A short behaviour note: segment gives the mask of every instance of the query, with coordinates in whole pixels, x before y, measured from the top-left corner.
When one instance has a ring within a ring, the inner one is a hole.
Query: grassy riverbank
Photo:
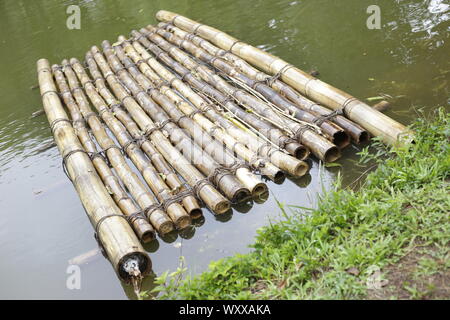
[[[450,298],[448,285],[450,278],[449,240],[450,234],[449,195],[450,149],[450,115],[441,109],[429,119],[422,119],[412,126],[416,133],[415,144],[405,148],[387,148],[375,142],[376,153],[361,152],[362,158],[378,162],[378,168],[368,175],[363,186],[357,191],[340,187],[338,182],[334,190],[327,193],[320,199],[317,209],[294,209],[280,204],[280,210],[285,217],[284,221],[264,227],[259,231],[251,253],[223,259],[210,264],[209,270],[198,276],[181,281],[169,280],[164,274],[160,279],[160,298],[209,299],[307,299],[398,298]]]

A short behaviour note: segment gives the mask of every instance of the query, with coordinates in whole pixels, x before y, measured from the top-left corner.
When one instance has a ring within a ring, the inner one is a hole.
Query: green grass
[[[375,161],[378,165],[377,169],[368,175],[362,187],[357,191],[341,188],[339,178],[334,189],[324,194],[319,201],[317,209],[300,209],[279,204],[284,220],[260,229],[253,245],[254,251],[248,254],[240,254],[212,262],[206,272],[194,277],[187,277],[183,280],[175,280],[185,269],[179,269],[171,277],[166,273],[158,279],[159,298],[206,299],[351,299],[368,297],[368,283],[377,271],[394,264],[418,246],[425,247],[430,245],[441,248],[438,254],[446,258],[445,267],[449,268],[448,253],[450,231],[449,200],[450,144],[450,116],[441,108],[429,119],[421,118],[411,127],[415,132],[415,144],[406,147],[388,148],[377,142],[372,145],[378,152],[369,152],[367,148],[361,152],[362,161]],[[437,270],[436,262],[422,257],[414,277],[429,275]],[[413,287],[407,287],[412,293],[412,298],[423,296]],[[387,276],[381,272],[380,281]]]

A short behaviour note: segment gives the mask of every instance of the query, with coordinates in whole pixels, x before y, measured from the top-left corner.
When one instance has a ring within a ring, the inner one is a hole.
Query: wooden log
[[[97,236],[104,249],[106,255],[120,278],[127,282],[134,280],[134,278],[148,274],[151,269],[151,261],[126,219],[109,194],[97,173],[89,157],[84,150],[75,133],[68,117],[61,103],[53,80],[49,62],[45,59],[40,59],[37,63],[37,69],[41,94],[44,108],[60,152],[63,157],[68,176],[70,177],[91,222],[96,229]]]
[[[268,119],[287,132],[301,143],[309,148],[314,155],[319,159],[326,162],[333,162],[340,158],[341,155],[339,149],[325,138],[317,133],[309,126],[304,124],[300,124],[278,114],[267,104],[263,101],[249,94],[244,90],[235,87],[231,85],[218,75],[210,68],[205,65],[199,64],[182,50],[166,41],[165,39],[155,33],[146,31],[148,29],[141,29],[141,33],[145,34],[147,37],[159,47],[169,53],[169,55],[190,70],[193,71],[205,81],[228,96],[234,97],[247,111],[256,113]]]
[[[177,35],[160,28],[156,28],[148,25],[147,29],[157,33],[171,43],[185,50],[200,60],[211,65],[233,79],[236,79],[247,86],[247,90],[253,90],[261,95],[270,102],[282,109],[288,116],[294,117],[299,120],[307,122],[318,126],[330,141],[341,149],[349,145],[350,139],[343,129],[331,122],[320,118],[309,112],[300,109],[269,86],[262,82],[251,79],[241,72],[230,63],[220,57],[212,55],[198,46],[188,39],[178,37]]]
[[[161,211],[165,211],[170,218],[174,223],[178,230],[187,228],[191,223],[190,217],[178,201],[173,201],[173,195],[168,187],[151,163],[134,141],[134,140],[128,133],[125,128],[113,115],[102,98],[95,89],[95,87],[85,73],[79,73],[82,84],[86,91],[92,103],[99,112],[100,116],[114,135],[121,146],[123,151],[136,167],[160,203],[161,205]],[[82,90],[75,90],[74,94],[82,113],[89,124],[100,118],[94,113],[93,114],[88,102],[87,98]],[[79,84],[77,77],[72,68],[65,60],[64,63],[64,72],[69,81],[69,85],[73,91]],[[167,222],[168,217],[164,214],[164,218]],[[77,62],[74,58],[72,61]]]
[[[355,143],[360,144],[366,144],[369,140],[369,136],[368,132],[353,122],[343,116],[333,112],[326,108],[299,94],[295,89],[283,82],[253,67],[243,59],[228,51],[222,49],[214,45],[210,42],[192,33],[189,33],[169,23],[164,23],[160,22],[158,26],[172,32],[179,37],[183,39],[187,39],[216,57],[222,57],[231,63],[235,67],[247,76],[254,80],[265,83],[295,104],[295,106],[303,110],[319,116],[319,123],[323,119],[328,119],[344,129],[346,133],[350,136]]]
[[[224,94],[207,83],[193,75],[189,70],[174,60],[162,50],[154,44],[149,41],[144,35],[134,29],[131,33],[145,48],[149,50],[162,61],[182,77],[182,79],[198,90],[213,98],[223,105],[235,115],[257,129],[259,133],[283,149],[287,150],[290,154],[302,160],[309,156],[309,150],[288,136],[283,132],[274,126],[250,113],[245,112],[240,108]],[[142,54],[138,48],[135,48]]]
[[[260,164],[259,158],[268,159],[284,170],[295,176],[302,176],[308,171],[309,166],[304,162],[288,155],[278,149],[274,149],[271,145],[244,131],[235,126],[222,115],[220,115],[215,111],[212,103],[208,102],[186,85],[171,72],[157,61],[136,41],[132,45],[123,39],[119,39],[127,53],[139,67],[146,76],[154,81],[156,85],[160,86],[160,90],[167,93],[167,96],[172,99],[175,105],[187,115],[194,114],[193,119],[199,122],[208,132],[212,132],[214,136],[243,157],[247,162],[252,163],[259,168]],[[180,95],[186,97],[195,107],[185,102],[177,95],[173,91],[168,89],[161,81],[164,81],[180,93]],[[266,161],[260,173],[267,175],[267,173],[264,169],[271,163]],[[242,147],[245,145],[249,147],[248,151]],[[202,114],[197,111],[202,111],[205,115]],[[210,117],[210,121],[205,117]],[[277,179],[274,175],[272,179]]]
[[[108,64],[100,52],[98,48],[94,46],[86,55],[86,61],[91,64],[97,63],[110,87],[136,122],[142,131],[144,131],[144,135],[149,137],[159,151],[164,157],[177,171],[187,182],[192,188],[196,196],[201,199],[211,210],[214,214],[222,214],[229,211],[230,207],[230,202],[220,194],[204,176],[178,151],[144,111],[141,107],[128,93],[111,70]]]
[[[75,100],[73,98],[70,90],[60,66],[53,64],[52,70],[62,98],[71,115],[74,130],[83,146],[92,158],[92,162],[97,171],[109,192],[123,213],[129,217],[129,221],[141,241],[145,243],[149,242],[155,238],[155,232],[153,228],[149,223],[147,219],[142,213],[142,209],[135,205],[134,201],[130,198],[122,186],[119,180],[112,171],[102,153],[98,152],[97,148],[89,133],[84,119]]]
[[[276,75],[283,81],[296,89],[302,94],[327,107],[334,110],[339,110],[343,112],[345,116],[358,124],[375,136],[380,136],[383,141],[388,144],[394,144],[405,138],[409,139],[406,129],[403,125],[375,110],[366,104],[352,96],[312,76],[289,64],[281,59],[261,50],[236,39],[223,32],[213,28],[168,11],[160,10],[156,15],[158,20],[166,22],[171,22],[182,29],[190,32],[194,32],[198,35],[212,42],[224,50],[228,50],[269,74]]]
[[[129,74],[114,54],[108,42],[104,41],[102,44],[108,61],[113,71],[117,74],[124,86],[134,95],[141,106],[150,116],[155,121],[168,133],[170,139],[176,148],[183,152],[184,155],[205,174],[207,174],[209,179],[224,193],[226,197],[234,202],[240,202],[248,199],[250,195],[249,190],[243,186],[232,172],[224,167],[201,148],[204,140],[208,139],[209,144],[212,144],[212,139],[202,132],[201,128],[194,123],[187,117],[179,117],[172,120],[166,112],[157,104],[151,99],[153,98],[162,106],[170,110],[177,110],[175,106],[164,96],[160,94],[158,90],[151,90],[152,98],[147,93]],[[221,149],[215,149],[214,152],[218,154],[218,160],[227,161],[231,166],[237,164],[239,169],[239,164],[234,161],[234,157],[226,159],[227,155],[221,151],[225,149],[220,145]],[[190,136],[184,131],[179,128],[177,124],[189,131]],[[191,139],[197,142],[201,142],[197,145]],[[185,123],[184,120],[189,120],[189,123]]]
[[[136,123],[126,111],[121,104],[109,90],[106,85],[101,73],[92,57],[88,56],[87,62],[91,74],[97,91],[101,95],[116,118],[125,126],[132,136],[138,143],[142,149],[150,159],[155,167],[164,178],[167,183],[172,189],[177,196],[182,195],[182,202],[185,209],[193,219],[197,219],[202,216],[202,212],[198,202],[194,195],[189,192],[174,170],[160,153],[156,149],[147,137],[143,136],[141,131]],[[86,74],[83,67],[78,61],[74,60],[72,64],[75,70],[80,74]]]

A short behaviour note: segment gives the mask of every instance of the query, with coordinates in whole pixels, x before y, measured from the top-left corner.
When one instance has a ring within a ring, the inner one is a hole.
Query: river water
[[[142,1],[53,1],[2,0],[0,4],[0,62],[1,107],[0,112],[0,299],[24,299],[122,299],[133,298],[132,289],[118,280],[108,261],[98,254],[81,266],[81,290],[69,290],[66,285],[69,260],[96,248],[93,231],[75,191],[61,169],[61,158],[56,148],[38,153],[39,148],[52,140],[45,116],[30,119],[31,113],[42,107],[38,91],[29,88],[37,83],[35,61],[45,57],[52,63],[60,63],[63,58],[77,57],[81,59],[89,48],[105,39],[115,41],[117,36],[156,21],[154,16],[158,9],[171,10],[226,31],[236,37],[279,56],[306,71],[314,69],[320,72],[320,78],[362,99],[383,95],[392,96],[393,107],[386,114],[407,125],[417,116],[416,110],[423,107],[428,113],[437,105],[449,106],[449,6],[443,1],[360,0],[248,1]],[[356,166],[358,147],[352,146],[345,150],[339,167],[325,168],[314,161],[309,175],[296,181],[287,179],[281,184],[268,183],[271,193],[266,203],[234,209],[233,214],[219,220],[206,211],[204,224],[183,237],[157,241],[145,247],[150,253],[155,274],[178,267],[180,256],[184,256],[189,272],[194,274],[205,270],[210,261],[235,254],[248,252],[257,229],[281,218],[276,200],[286,204],[310,207],[314,205],[320,192],[330,188],[338,173],[342,175],[344,185],[348,185],[368,168]],[[67,7],[75,3],[81,7],[81,30],[70,30],[66,27]],[[369,16],[365,9],[375,3],[381,10],[381,29],[368,29],[366,22]],[[148,290],[153,284],[149,277],[143,286]]]

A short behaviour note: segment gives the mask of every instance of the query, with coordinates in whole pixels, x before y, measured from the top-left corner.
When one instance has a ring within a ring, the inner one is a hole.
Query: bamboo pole
[[[151,269],[151,261],[122,213],[109,194],[77,137],[64,110],[60,100],[53,80],[49,62],[45,59],[40,59],[37,63],[37,69],[43,105],[59,150],[63,158],[67,173],[78,193],[81,201],[91,222],[96,229],[97,236],[104,249],[106,255],[120,278],[127,282],[133,281],[138,277],[148,274]]]
[[[280,59],[270,54],[236,39],[216,29],[196,22],[187,18],[168,11],[160,10],[156,15],[157,19],[161,21],[170,22],[184,30],[195,33],[204,38],[212,42],[224,50],[228,50],[257,67],[279,78],[296,89],[302,94],[323,105],[331,109],[341,111],[346,117],[360,125],[374,136],[380,136],[383,141],[388,144],[396,144],[404,135],[408,135],[404,126],[396,121],[377,111],[361,101],[342,91],[308,74]]]
[[[94,46],[86,56],[86,60],[90,64],[97,63],[112,90],[138,125],[145,135],[149,137],[159,151],[164,157],[177,171],[187,182],[192,188],[196,196],[204,201],[205,204],[216,214],[222,214],[230,210],[230,204],[192,164],[176,149],[150,118],[136,101],[128,93],[111,70],[103,55],[99,52],[98,48]]]
[[[139,68],[147,81],[152,81],[153,85],[159,88],[160,92],[169,98],[174,105],[186,116],[190,118],[198,124],[204,130],[210,134],[216,141],[220,141],[234,153],[240,156],[254,168],[259,168],[263,174],[274,180],[281,170],[269,162],[264,162],[242,144],[238,143],[234,138],[229,135],[220,127],[211,122],[196,109],[189,104],[179,95],[168,86],[169,82],[164,82],[144,61],[140,61]],[[247,179],[251,178],[250,183],[245,184],[249,189],[254,197],[262,193],[267,192],[267,187],[263,182],[245,168],[244,174]],[[129,43],[124,41],[125,37],[119,37],[119,41],[127,47],[128,55],[135,61],[143,60],[140,56]],[[133,68],[134,63],[119,50],[117,53],[118,57],[121,58],[125,66],[130,69]],[[175,117],[180,117],[183,115],[179,114]],[[164,68],[161,64],[160,68]]]
[[[169,23],[164,23],[160,22],[157,27],[163,28],[168,31],[172,32],[177,36],[183,39],[189,40],[209,53],[217,57],[223,57],[241,72],[252,79],[266,84],[288,99],[302,110],[307,111],[319,117],[316,123],[328,119],[344,129],[346,133],[350,136],[355,143],[360,144],[366,144],[369,140],[369,136],[368,132],[355,123],[341,115],[334,113],[328,109],[299,94],[295,89],[283,82],[260,71],[252,66],[243,59],[228,51],[226,51],[214,45],[210,42],[192,33],[189,33]]]
[[[173,201],[173,196],[169,188],[134,141],[134,140],[128,133],[125,128],[112,114],[101,97],[97,92],[94,85],[90,81],[86,74],[80,73],[80,78],[85,89],[92,103],[99,112],[100,116],[114,135],[121,146],[123,151],[137,168],[148,185],[159,201],[161,206],[179,230],[187,228],[191,223],[191,218],[177,200]],[[80,108],[81,112],[89,123],[100,123],[97,115],[93,113],[88,103],[87,98],[82,90],[75,90],[74,94]],[[76,89],[79,85],[76,75],[71,66],[67,61],[63,61],[64,71],[72,90]],[[164,213],[164,219],[168,220]],[[93,128],[94,134],[96,133]]]
[[[167,132],[172,143],[202,171],[207,174],[209,178],[228,198],[234,202],[240,202],[249,198],[250,194],[249,190],[241,184],[232,171],[225,169],[236,165],[236,174],[239,169],[244,169],[240,164],[235,161],[233,156],[228,157],[227,153],[222,151],[227,150],[221,145],[211,150],[212,154],[218,156],[214,159],[200,147],[207,148],[211,146],[215,147],[214,142],[207,134],[202,134],[202,129],[189,118],[182,115],[174,115],[175,121],[158,105],[164,106],[165,110],[177,111],[177,108],[163,95],[156,89],[149,91],[153,98],[131,77],[118,59],[107,41],[102,43],[107,60],[112,68],[124,85],[136,98],[141,106],[150,116],[155,121],[161,124],[161,127]],[[177,124],[181,126],[191,134],[190,138],[187,133],[179,128]],[[216,159],[225,163],[227,167],[223,167]],[[159,105],[154,102],[152,98],[158,102]],[[198,145],[191,140],[191,138],[198,143]]]
[[[98,152],[97,148],[88,131],[85,121],[78,108],[77,104],[73,98],[62,71],[58,65],[53,65],[52,70],[61,96],[71,115],[74,130],[83,146],[91,157],[93,164],[105,185],[115,201],[124,214],[128,217],[131,224],[140,240],[145,243],[149,242],[155,238],[155,232],[153,228],[142,213],[142,208],[139,208],[128,195],[117,178],[112,171],[102,153]]]
[[[336,146],[320,135],[315,132],[310,126],[304,124],[300,124],[282,116],[272,110],[266,103],[242,90],[231,85],[218,75],[210,68],[205,65],[201,65],[194,60],[186,53],[177,47],[171,44],[160,36],[152,32],[144,31],[147,29],[140,29],[146,36],[159,47],[169,53],[169,55],[190,70],[193,71],[205,81],[227,95],[234,98],[249,112],[254,112],[272,121],[281,128],[288,132],[300,142],[309,148],[314,155],[319,159],[326,162],[332,162],[338,159],[341,155],[339,150]]]
[[[232,137],[227,135],[224,131],[219,130],[215,125],[198,112],[194,112],[193,108],[176,93],[163,83],[159,76],[153,72],[147,73],[153,81],[139,71],[135,64],[125,53],[121,47],[117,46],[114,49],[117,56],[125,67],[147,92],[153,93],[153,88],[159,88],[159,92],[170,100],[172,104],[161,104],[172,119],[182,119],[178,122],[183,125],[182,120],[187,122],[184,124],[194,137],[200,130],[204,130],[201,136],[201,143],[205,150],[211,150],[210,155],[221,160],[226,160],[221,164],[231,169],[237,165],[241,167],[236,170],[236,175],[241,182],[249,189],[253,196],[257,196],[263,192],[267,192],[267,186],[248,169],[241,161],[237,162],[231,152],[223,148],[222,143],[230,145],[237,146],[233,150],[245,160],[256,162],[251,164],[261,167],[261,171],[265,170],[269,174],[274,178],[281,170],[270,163],[263,163],[257,158],[253,159],[253,153],[242,145],[235,145],[236,141]],[[121,35],[118,42],[122,42],[125,38]],[[140,59],[140,57],[135,51],[135,58]],[[223,150],[223,154],[216,152]],[[140,63],[142,68],[144,63]]]
[[[308,165],[304,162],[288,155],[255,137],[236,127],[213,109],[211,103],[209,103],[195,92],[166,68],[158,62],[136,41],[132,45],[121,37],[122,45],[126,52],[140,68],[143,74],[154,81],[159,86],[161,91],[166,92],[168,97],[187,115],[194,114],[193,119],[199,122],[208,132],[212,132],[217,139],[222,141],[230,148],[240,154],[248,163],[254,163],[256,167],[260,167],[260,161],[256,162],[257,158],[268,159],[282,169],[295,176],[303,176],[309,169]],[[165,82],[170,85],[193,104],[193,106],[187,103],[166,86],[160,84]],[[261,170],[263,174],[266,174],[263,168],[271,164],[266,162]],[[242,147],[246,145],[254,152],[249,152]],[[197,111],[202,111],[205,115],[202,114]]]
[[[350,139],[343,129],[331,122],[320,118],[309,112],[300,109],[269,86],[262,82],[253,80],[241,72],[230,63],[222,58],[210,54],[205,50],[198,46],[188,39],[183,39],[172,33],[163,29],[154,27],[149,25],[147,29],[158,34],[169,42],[179,47],[184,49],[199,60],[209,64],[233,79],[235,79],[244,84],[247,90],[254,91],[259,94],[270,102],[282,109],[286,114],[294,117],[299,120],[307,122],[318,126],[330,141],[341,149],[349,145]]]
[[[106,86],[101,74],[91,57],[87,59],[90,72],[92,75],[96,89],[105,101],[115,117],[124,125],[141,148],[148,156],[157,170],[166,179],[164,179],[172,189],[176,196],[182,196],[182,202],[185,209],[193,219],[197,219],[202,216],[202,212],[198,202],[195,197],[188,191],[175,172],[165,159],[155,148],[148,138],[144,136],[136,123],[124,109],[120,102],[113,95]],[[76,73],[82,75],[87,80],[89,79],[82,66],[75,58],[71,61]]]
[[[202,80],[198,78],[182,65],[174,60],[162,50],[147,39],[144,35],[134,29],[131,33],[141,44],[182,77],[182,79],[188,83],[194,88],[215,99],[236,116],[244,120],[257,130],[261,134],[281,148],[287,151],[298,159],[304,159],[309,155],[309,151],[303,146],[296,141],[289,137],[283,132],[269,123],[264,121],[252,114],[244,111],[235,104],[229,97]]]
[[[126,184],[127,188],[136,200],[140,201],[146,215],[153,226],[161,235],[165,235],[173,230],[173,224],[170,219],[159,206],[157,201],[156,201],[137,175],[127,163],[121,148],[116,145],[113,139],[110,138],[96,113],[93,112],[89,105],[87,98],[79,84],[73,71],[67,60],[63,60],[63,71],[68,80],[71,91],[67,94],[73,95],[81,113],[90,127],[100,146],[104,151],[110,163],[121,178]],[[115,135],[122,147],[127,143],[133,140],[119,128],[111,124],[111,115],[104,112],[102,118]],[[128,154],[132,160],[134,159]]]

